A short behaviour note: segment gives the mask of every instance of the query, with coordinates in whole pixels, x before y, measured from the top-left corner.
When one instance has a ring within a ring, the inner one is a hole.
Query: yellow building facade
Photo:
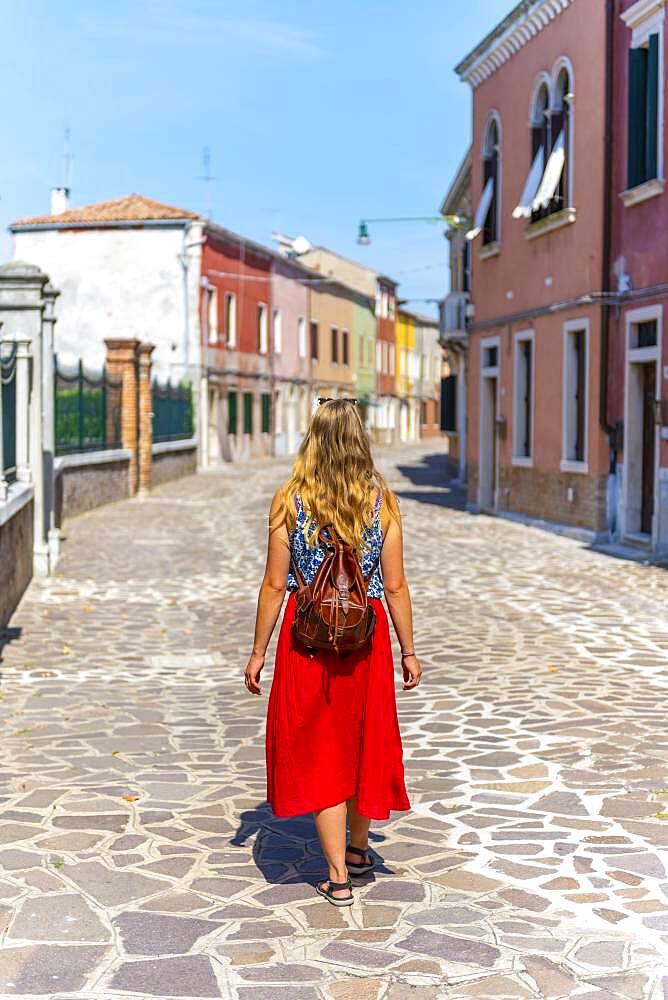
[[[419,401],[416,390],[420,375],[419,370],[419,361],[416,348],[416,335],[417,317],[409,311],[400,308],[397,315],[396,328],[396,366],[395,371],[396,389],[399,400],[399,440],[403,442],[420,439],[420,416]]]

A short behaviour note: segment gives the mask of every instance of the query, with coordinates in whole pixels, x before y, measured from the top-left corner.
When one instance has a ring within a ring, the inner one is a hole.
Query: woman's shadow
[[[285,818],[275,817],[267,800],[241,813],[238,829],[230,841],[232,847],[245,846],[248,840],[254,837],[252,858],[267,883],[305,883],[314,884],[318,878],[326,877],[327,865],[320,843],[312,814]],[[370,831],[369,844],[372,854],[376,854],[376,872],[391,873],[377,853],[377,845],[386,839],[384,835],[375,831]],[[364,878],[365,882],[374,881],[372,873]]]

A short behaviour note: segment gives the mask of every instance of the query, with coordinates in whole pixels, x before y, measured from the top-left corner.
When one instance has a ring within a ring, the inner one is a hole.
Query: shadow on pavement
[[[2,660],[3,656],[2,656],[4,648],[12,642],[14,642],[20,639],[23,631],[21,627],[8,627],[4,629],[0,629],[0,663]]]
[[[402,476],[419,488],[414,490],[400,488],[395,490],[397,497],[409,499],[462,511],[466,510],[466,488],[458,483],[454,483],[448,469],[448,455],[441,452],[425,455],[418,464],[404,465],[397,465],[397,469]]]
[[[268,802],[264,801],[240,814],[239,828],[230,840],[230,846],[244,846],[248,838],[256,834],[253,849],[253,860],[268,884],[308,883],[314,885],[318,881],[327,877],[327,863],[323,856],[312,813],[283,819],[275,817]],[[377,845],[387,838],[371,828],[369,835],[369,845],[373,852],[377,852]],[[377,857],[375,871],[394,875],[391,869],[385,867],[381,857]],[[364,879],[364,885],[373,880],[372,874]]]

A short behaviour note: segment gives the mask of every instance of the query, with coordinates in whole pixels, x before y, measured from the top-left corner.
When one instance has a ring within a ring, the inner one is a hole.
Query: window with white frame
[[[228,347],[236,347],[236,296],[230,292],[226,292],[224,300],[224,304],[225,312],[224,316],[225,330],[225,335]]]
[[[519,464],[531,461],[533,453],[533,432],[534,394],[533,390],[534,376],[534,342],[533,331],[524,331],[516,335],[514,349],[513,436],[513,460]]]
[[[275,354],[282,354],[282,317],[279,309],[273,309],[273,349]]]
[[[649,14],[647,0],[639,0],[620,15],[627,25],[632,29],[631,41],[628,53],[628,97],[627,188],[632,188],[651,180],[662,177],[663,167],[662,145],[664,88],[663,43],[664,3],[657,3],[654,10]]]
[[[389,344],[389,374],[394,376],[395,372],[395,348],[393,344]]]
[[[500,203],[500,128],[498,116],[494,113],[489,118],[484,135],[482,147],[482,192],[475,213],[473,227],[465,234],[468,240],[474,239],[482,232],[483,246],[494,245],[500,241],[499,215]]]
[[[218,340],[218,306],[217,289],[213,286],[209,286],[208,290],[208,306],[207,313],[208,339],[210,344],[215,344]]]
[[[297,326],[298,356],[301,358],[306,358],[307,354],[306,323],[304,316],[298,317]]]
[[[267,308],[265,304],[259,303],[257,309],[257,348],[260,354],[264,354],[268,353],[268,335]]]
[[[588,365],[588,330],[586,326],[567,323],[564,330],[564,384],[563,427],[563,457],[565,462],[584,464],[587,460]]]

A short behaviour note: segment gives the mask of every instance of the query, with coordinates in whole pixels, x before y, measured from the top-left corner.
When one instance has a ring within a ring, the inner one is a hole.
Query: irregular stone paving
[[[326,872],[311,816],[275,820],[265,801],[263,728],[272,666],[265,670],[263,698],[248,696],[242,681],[263,557],[269,496],[288,471],[285,462],[255,463],[168,484],[144,501],[120,502],[70,521],[56,579],[33,582],[14,618],[3,654],[0,718],[3,732],[0,795],[0,996],[71,998],[230,998],[234,1000],[447,1000],[547,998],[668,1000],[668,657],[668,577],[663,569],[612,559],[568,539],[463,511],[459,492],[444,485],[442,444],[429,443],[380,453],[380,462],[402,498],[409,574],[425,680],[415,692],[397,690],[411,810],[372,825],[372,846],[382,863],[350,909],[336,909],[315,895],[312,883]]]

